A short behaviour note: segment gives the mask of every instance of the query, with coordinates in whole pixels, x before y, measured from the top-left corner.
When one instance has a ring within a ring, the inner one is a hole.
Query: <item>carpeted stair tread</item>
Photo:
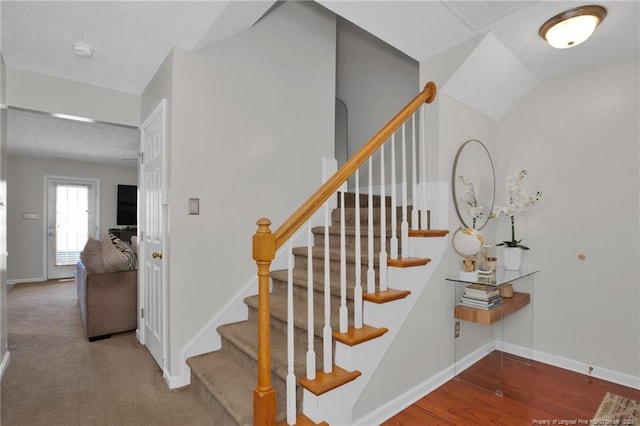
[[[341,232],[341,227],[338,223],[328,226],[329,236],[339,236]],[[356,227],[352,225],[345,225],[345,236],[355,237],[356,233]],[[313,226],[311,230],[314,235],[323,235],[325,227],[323,225]],[[368,237],[368,226],[364,223],[360,228],[361,237]],[[377,238],[381,235],[381,226],[375,226],[373,232],[373,236]],[[385,236],[387,239],[391,238],[393,230],[391,226],[386,226]],[[401,229],[400,224],[396,228],[396,236],[400,237]]]
[[[270,297],[270,312],[272,320],[277,320],[285,324],[287,320],[287,295],[273,294]],[[294,297],[294,313],[294,327],[306,332],[307,328],[307,303],[305,299]],[[321,338],[324,325],[324,309],[322,307],[323,300],[316,300],[313,316],[314,320],[314,335]],[[339,324],[339,319],[337,314],[337,304],[332,304],[331,326],[333,330],[338,330]],[[258,306],[258,296],[250,296],[244,299],[245,303],[257,312]],[[351,308],[349,308],[349,326],[353,325]]]
[[[221,326],[217,329],[221,336],[229,342],[252,358],[257,362],[258,354],[258,327],[256,323],[252,321],[242,321]],[[270,333],[271,347],[271,356],[272,372],[285,381],[288,372],[287,357],[287,340],[286,335],[273,331]],[[298,376],[305,373],[304,365],[305,365],[307,347],[305,342],[294,340],[294,373]]]
[[[312,255],[313,259],[320,259],[324,260],[325,255],[325,251],[324,247],[312,247]],[[340,262],[340,251],[337,249],[333,249],[329,248],[329,257],[331,262]],[[300,256],[307,257],[308,251],[306,247],[295,247],[292,251],[295,256]],[[346,263],[355,264],[356,257],[354,253],[348,251],[345,255]],[[360,257],[362,266],[368,266],[368,253],[363,251]],[[379,253],[374,253],[373,260],[374,264],[374,268],[377,268],[379,264]]]
[[[201,384],[211,395],[234,421],[239,425],[246,425],[253,424],[253,408],[251,403],[253,390],[256,386],[256,377],[248,370],[220,351],[216,351],[190,358],[187,361],[193,375],[199,380]]]

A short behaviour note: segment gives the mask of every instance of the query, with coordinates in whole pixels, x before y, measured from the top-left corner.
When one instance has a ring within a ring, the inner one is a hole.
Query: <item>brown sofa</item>
[[[76,276],[77,293],[82,317],[88,339],[92,341],[110,337],[111,334],[133,330],[137,328],[137,270],[133,270],[114,272],[95,273],[88,270],[82,261],[78,261]]]

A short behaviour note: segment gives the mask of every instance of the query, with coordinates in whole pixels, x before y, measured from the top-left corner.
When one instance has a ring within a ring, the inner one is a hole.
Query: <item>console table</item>
[[[484,388],[499,395],[503,395],[503,371],[505,362],[520,362],[529,363],[532,358],[533,334],[533,290],[534,282],[533,275],[539,271],[535,269],[521,269],[517,271],[510,271],[499,268],[491,277],[480,277],[475,280],[466,280],[459,277],[450,277],[445,279],[453,284],[454,299],[453,314],[455,323],[454,334],[454,374],[455,378]],[[502,305],[490,310],[461,305],[460,302],[466,287],[472,284],[483,284],[497,287],[509,283],[514,287],[513,297],[503,298]]]

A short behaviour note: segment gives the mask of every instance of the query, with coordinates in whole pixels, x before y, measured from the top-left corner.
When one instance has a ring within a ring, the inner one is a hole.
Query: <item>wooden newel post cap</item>
[[[430,81],[425,85],[424,89],[426,92],[427,88],[431,93],[429,97],[425,100],[425,103],[431,103],[436,98],[437,92],[437,88],[435,83],[431,81]]]
[[[253,259],[256,261],[272,261],[275,257],[275,238],[270,229],[271,221],[265,218],[262,218],[257,221],[258,229],[253,236]]]

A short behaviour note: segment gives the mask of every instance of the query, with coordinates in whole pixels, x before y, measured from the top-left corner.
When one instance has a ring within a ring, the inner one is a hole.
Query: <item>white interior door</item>
[[[46,263],[47,279],[57,279],[73,277],[80,255],[89,235],[97,237],[98,221],[97,215],[98,193],[98,180],[92,180],[56,177],[45,176],[47,192],[46,251]]]
[[[138,224],[140,239],[139,255],[139,298],[141,317],[140,342],[146,346],[160,367],[165,370],[166,351],[167,299],[167,254],[165,238],[166,222],[167,217],[166,212],[165,156],[165,101],[164,99],[145,121],[141,127],[140,202],[140,220]]]

